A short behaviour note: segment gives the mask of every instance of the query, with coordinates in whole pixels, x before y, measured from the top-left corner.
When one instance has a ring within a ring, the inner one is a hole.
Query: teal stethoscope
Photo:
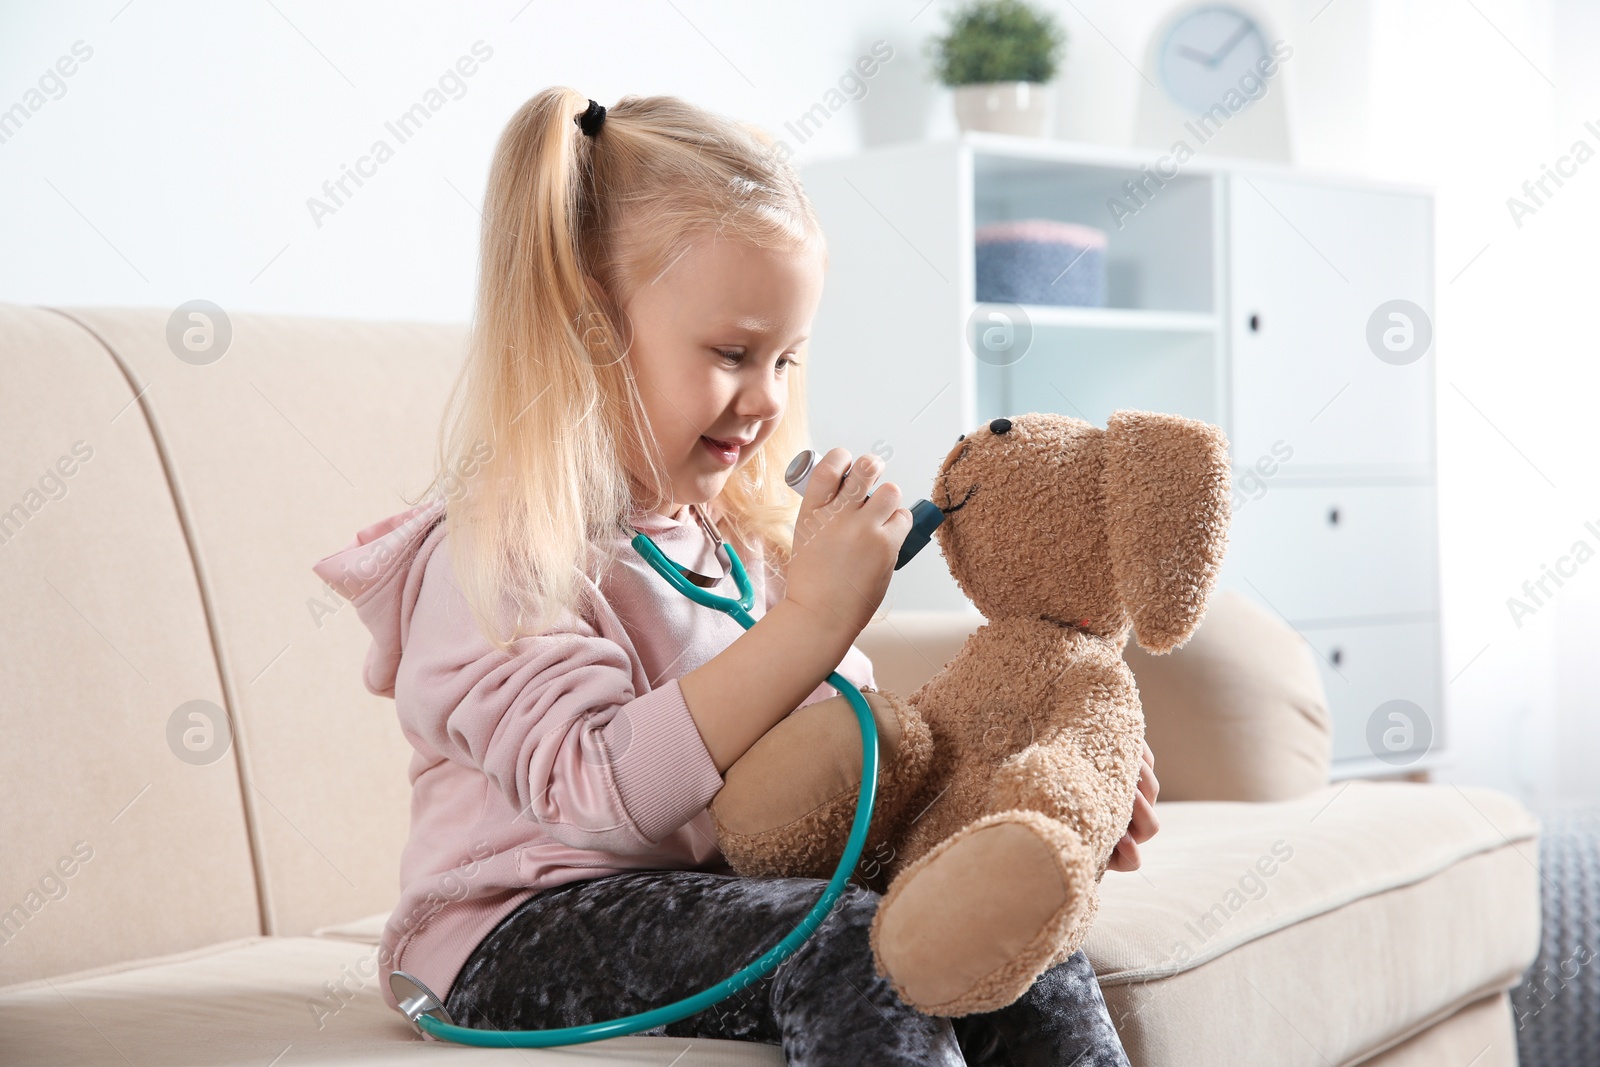
[[[839,899],[863,849],[876,796],[878,781],[878,734],[873,713],[858,688],[835,670],[825,680],[853,706],[861,734],[863,751],[862,775],[854,819],[840,862],[814,907],[787,936],[733,976],[692,996],[647,1011],[607,1021],[556,1029],[512,1031],[486,1030],[455,1025],[437,996],[413,976],[397,969],[389,974],[389,983],[402,1011],[423,1035],[479,1047],[548,1047],[578,1044],[632,1034],[686,1018],[736,994],[773,972],[817,930]],[[662,578],[693,602],[725,612],[747,630],[757,621],[748,614],[753,604],[753,588],[740,558],[696,504],[688,506],[710,537],[727,572],[720,579],[701,575],[666,558],[649,536],[635,530],[632,545]],[[922,548],[945,514],[928,500],[920,500],[912,508],[914,527],[901,548],[896,570]],[[801,491],[818,456],[808,449],[793,461],[785,480]],[[737,598],[717,595],[708,590],[726,577],[731,572],[740,593]]]

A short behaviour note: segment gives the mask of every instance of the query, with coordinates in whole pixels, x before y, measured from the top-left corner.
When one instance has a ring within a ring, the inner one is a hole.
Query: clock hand
[[[1178,48],[1177,52],[1208,66],[1214,65],[1211,56],[1189,46],[1183,45]]]
[[[1254,27],[1248,22],[1243,22],[1235,32],[1208,60],[1208,65],[1214,67],[1246,37]]]

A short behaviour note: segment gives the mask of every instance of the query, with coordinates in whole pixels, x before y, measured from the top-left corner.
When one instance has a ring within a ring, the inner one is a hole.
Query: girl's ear
[[[1226,437],[1217,426],[1184,417],[1124,409],[1111,414],[1105,432],[1101,492],[1105,507],[1106,533],[1117,594],[1132,621],[1137,644],[1154,653],[1167,653],[1185,643],[1202,618],[1225,551],[1231,508],[1231,471]]]

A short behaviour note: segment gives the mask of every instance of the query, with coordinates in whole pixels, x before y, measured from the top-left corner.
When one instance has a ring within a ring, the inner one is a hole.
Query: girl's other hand
[[[1115,847],[1108,863],[1108,869],[1126,872],[1136,871],[1141,865],[1138,843],[1148,840],[1160,829],[1153,808],[1159,788],[1159,783],[1155,776],[1153,753],[1145,741],[1143,748],[1140,776],[1134,802],[1134,808],[1128,831]]]

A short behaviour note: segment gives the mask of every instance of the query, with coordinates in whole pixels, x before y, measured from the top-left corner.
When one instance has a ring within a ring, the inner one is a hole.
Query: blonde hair
[[[779,250],[827,249],[820,226],[796,174],[765,133],[669,96],[624,96],[608,109],[597,135],[588,137],[575,122],[589,100],[572,89],[554,86],[535,95],[511,118],[495,149],[484,204],[477,300],[464,367],[452,390],[440,431],[438,469],[424,496],[449,490],[445,518],[459,588],[487,639],[506,653],[519,635],[544,632],[567,614],[589,610],[596,543],[612,535],[631,509],[659,509],[671,500],[669,481],[629,364],[630,327],[621,310],[635,289],[654,280],[698,239],[728,237]],[[807,444],[803,367],[789,367],[786,413],[758,451],[736,469],[708,510],[728,539],[764,548],[769,568],[787,567],[799,500],[781,479],[788,460]],[[501,636],[501,605],[516,609],[509,634]],[[647,486],[635,488],[628,470],[646,472]]]

